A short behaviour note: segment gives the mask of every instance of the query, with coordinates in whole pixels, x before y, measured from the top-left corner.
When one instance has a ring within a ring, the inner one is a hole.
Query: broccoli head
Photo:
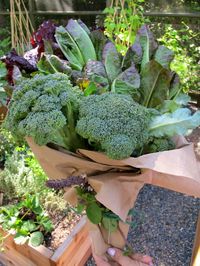
[[[129,95],[110,93],[105,93],[101,95],[93,95],[83,98],[80,104],[79,117],[76,128],[77,133],[81,135],[84,138],[88,139],[89,143],[94,145],[97,148],[106,152],[109,157],[115,159],[121,159],[129,157],[135,149],[140,148],[147,142],[148,136],[148,127],[150,119],[150,115],[148,109],[136,103]]]
[[[9,107],[9,111],[5,123],[5,127],[11,131],[15,136],[22,137],[28,136],[33,138],[38,145],[45,145],[49,143],[54,143],[67,149],[73,151],[78,147],[82,147],[83,145],[81,137],[76,134],[75,129],[76,121],[78,117],[79,103],[83,95],[81,91],[76,87],[72,86],[67,75],[59,73],[44,75],[39,74],[30,79],[23,80],[17,87],[13,94]]]

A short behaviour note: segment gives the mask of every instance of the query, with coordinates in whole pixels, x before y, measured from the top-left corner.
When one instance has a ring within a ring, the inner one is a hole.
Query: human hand
[[[152,258],[149,256],[144,256],[141,254],[134,254],[131,256],[124,256],[121,250],[120,250],[116,248],[109,248],[107,251],[108,255],[110,255],[114,261],[118,263],[118,265],[123,266],[153,266]],[[97,265],[98,266],[111,266],[111,265],[107,260],[106,258],[103,258],[93,254],[93,256]]]

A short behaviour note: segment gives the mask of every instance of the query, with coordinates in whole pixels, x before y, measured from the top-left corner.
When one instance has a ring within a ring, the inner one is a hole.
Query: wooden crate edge
[[[199,266],[200,264],[200,211],[199,213],[197,222],[196,231],[194,242],[193,248],[192,257],[191,261],[190,266]]]

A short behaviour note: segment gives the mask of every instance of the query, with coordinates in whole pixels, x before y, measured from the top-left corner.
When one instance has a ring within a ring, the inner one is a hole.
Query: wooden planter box
[[[71,233],[57,250],[54,252],[43,246],[42,245],[36,248],[33,247],[27,244],[23,245],[17,245],[14,243],[13,236],[10,235],[6,240],[4,245],[5,251],[0,253],[0,260],[7,266],[55,266],[83,266],[91,255],[91,245],[88,233],[86,222],[86,218],[84,216],[79,223],[75,227]],[[0,233],[7,234],[0,227]]]

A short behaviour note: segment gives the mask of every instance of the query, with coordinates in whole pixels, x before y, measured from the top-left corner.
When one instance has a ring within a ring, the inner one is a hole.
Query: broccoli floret
[[[162,137],[164,138],[154,138],[149,141],[148,146],[147,144],[144,148],[144,153],[155,153],[155,152],[171,150],[175,149],[175,144],[171,139],[167,138]]]
[[[26,136],[33,137],[36,143],[40,145],[45,145],[49,143],[53,143],[63,147],[71,151],[75,151],[79,147],[83,147],[83,140],[75,131],[75,125],[78,117],[79,103],[84,94],[76,87],[72,86],[67,75],[59,73],[54,74],[44,75],[39,74],[30,79],[23,80],[18,86],[14,92],[9,107],[9,111],[5,123],[5,127],[12,132],[13,135],[20,137],[24,137]]]
[[[148,138],[148,128],[150,117],[148,109],[136,103],[129,95],[110,93],[105,93],[101,95],[93,95],[86,97],[81,101],[79,113],[79,119],[77,123],[76,130],[82,137],[88,139],[89,142],[101,150],[105,151],[110,158],[117,159],[121,159],[129,157],[136,148],[142,147]]]

